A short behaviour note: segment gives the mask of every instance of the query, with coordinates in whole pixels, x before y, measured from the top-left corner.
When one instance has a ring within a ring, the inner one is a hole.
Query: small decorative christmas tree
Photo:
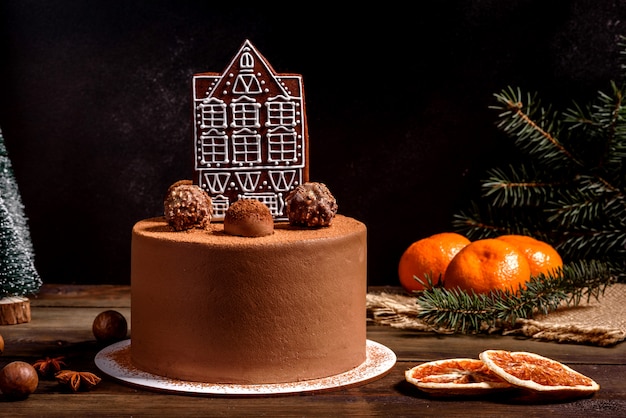
[[[8,154],[4,142],[4,138],[0,130],[0,325],[15,324],[30,321],[30,304],[26,295],[33,294],[39,290],[42,282],[34,266],[34,254],[23,206]]]
[[[529,235],[549,243],[557,249],[566,263],[562,272],[548,277],[533,277],[527,288],[519,294],[496,292],[486,296],[434,287],[418,296],[421,318],[428,322],[465,332],[476,331],[500,323],[513,324],[518,317],[530,317],[537,312],[546,313],[559,307],[561,303],[576,304],[584,297],[599,296],[606,286],[626,279],[626,142],[626,85],[612,82],[610,93],[599,92],[596,101],[586,106],[576,104],[562,113],[542,105],[537,94],[525,94],[518,88],[508,88],[495,95],[496,103],[492,108],[498,112],[497,127],[513,140],[522,155],[519,164],[490,170],[481,185],[482,193],[480,202],[472,202],[471,208],[456,215],[453,221],[455,229],[473,240],[508,234]],[[626,56],[626,44],[623,37],[620,44],[622,57]],[[626,78],[626,65],[622,65],[622,78]]]

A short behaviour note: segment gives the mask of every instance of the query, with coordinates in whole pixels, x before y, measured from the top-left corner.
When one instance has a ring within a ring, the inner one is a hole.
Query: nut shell
[[[225,214],[224,221],[224,232],[231,235],[235,235],[247,237],[259,237],[273,234],[274,230],[274,223],[273,218],[269,209],[266,205],[259,201],[254,199],[242,199],[231,204]]]
[[[21,400],[26,398],[37,389],[39,381],[38,374],[34,367],[28,363],[21,361],[13,361],[0,370],[0,392],[6,397],[10,399]]]
[[[113,310],[106,310],[97,315],[92,324],[92,331],[97,341],[106,344],[116,342],[126,338],[128,330],[128,324],[126,319],[120,312]]]
[[[213,211],[212,202],[211,198],[204,190],[187,180],[181,180],[170,186],[164,202],[164,214],[168,223],[177,231],[182,231],[197,228],[206,228],[210,223]]]
[[[295,226],[316,227],[326,227],[331,225],[338,208],[337,201],[324,183],[309,182],[298,186],[286,196],[286,202],[287,214],[290,224]]]

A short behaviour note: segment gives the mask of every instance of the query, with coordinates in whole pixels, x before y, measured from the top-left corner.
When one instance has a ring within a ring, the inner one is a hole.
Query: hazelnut
[[[23,361],[15,361],[6,365],[0,372],[0,392],[9,399],[20,400],[25,399],[38,388],[39,379],[37,372],[33,366]]]
[[[116,342],[126,338],[128,330],[128,326],[126,318],[120,313],[114,310],[107,310],[97,315],[93,322],[92,331],[95,337],[98,342],[107,344]]]
[[[0,337],[0,356],[3,353],[5,345],[4,340],[1,334]]]

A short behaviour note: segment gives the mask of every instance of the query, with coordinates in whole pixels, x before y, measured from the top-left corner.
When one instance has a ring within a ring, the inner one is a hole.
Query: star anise
[[[67,386],[74,392],[78,392],[79,390],[86,391],[97,385],[101,380],[101,378],[94,374],[89,372],[80,372],[69,370],[62,370],[55,374],[55,377],[59,384]]]
[[[62,369],[62,366],[65,366],[64,357],[61,356],[53,358],[47,357],[44,359],[39,360],[34,363],[33,362],[33,366],[38,373],[41,377],[51,377],[53,376]]]

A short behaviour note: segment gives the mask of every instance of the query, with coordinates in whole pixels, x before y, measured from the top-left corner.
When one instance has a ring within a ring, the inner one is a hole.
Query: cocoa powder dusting
[[[248,237],[258,237],[272,234],[274,229],[274,224],[272,215],[268,207],[260,201],[253,199],[241,199],[231,204],[225,214],[224,221],[224,232],[231,235],[236,235]]]
[[[393,351],[382,345],[368,341],[366,349],[366,361],[352,369],[340,374],[323,378],[296,382],[238,385],[240,384],[224,384],[205,382],[193,382],[153,375],[137,368],[131,361],[131,343],[113,350],[109,350],[104,356],[109,364],[113,363],[118,371],[113,375],[124,380],[133,377],[144,380],[143,386],[157,388],[156,380],[167,386],[167,390],[187,392],[213,394],[252,395],[266,396],[276,394],[303,392],[320,392],[364,384],[386,375],[396,362],[396,357]],[[143,385],[139,381],[135,380],[135,384]]]
[[[226,213],[225,217],[232,221],[237,221],[244,220],[248,218],[255,218],[260,221],[264,221],[272,218],[269,208],[258,200],[250,199],[244,199],[237,201],[231,205]]]

